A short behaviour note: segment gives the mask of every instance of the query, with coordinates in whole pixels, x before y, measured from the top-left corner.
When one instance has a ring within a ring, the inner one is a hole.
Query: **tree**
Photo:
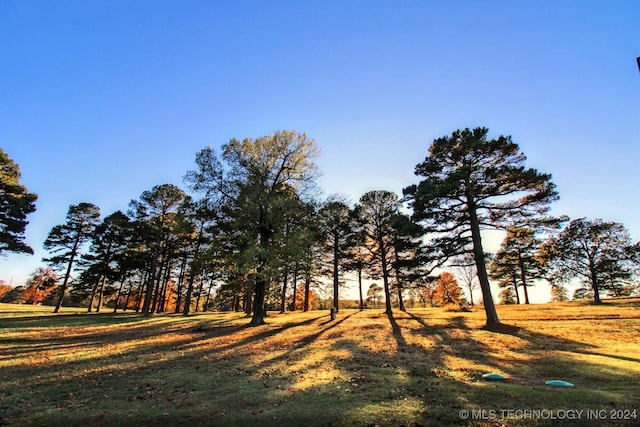
[[[25,290],[25,286],[16,286],[15,288],[11,288],[4,294],[0,300],[0,302],[4,303],[21,304],[25,302],[25,298],[24,296]]]
[[[60,286],[58,299],[53,313],[57,313],[62,305],[63,300],[69,281],[75,260],[82,246],[91,239],[95,228],[99,222],[100,214],[100,209],[94,204],[84,202],[69,207],[65,224],[54,226],[48,235],[43,245],[46,250],[54,254],[50,257],[43,260],[56,268],[64,268],[66,265],[66,270],[62,285]]]
[[[425,223],[426,232],[436,234],[431,243],[439,250],[439,258],[443,260],[463,254],[472,247],[486,314],[486,323],[489,328],[500,323],[491,293],[485,261],[485,255],[482,244],[481,230],[488,228],[503,228],[509,225],[521,225],[535,218],[543,218],[548,211],[550,203],[558,198],[550,176],[524,167],[525,157],[510,137],[500,136],[496,139],[487,139],[488,128],[477,128],[472,131],[468,129],[454,131],[451,135],[436,139],[430,147],[428,156],[415,167],[415,175],[425,178],[419,183],[405,188],[404,193],[412,208],[414,218]]]
[[[0,280],[0,302],[4,302],[3,299],[3,297],[13,289],[13,287],[7,284],[4,281]]]
[[[552,284],[551,287],[551,301],[554,302],[563,302],[569,300],[567,289],[562,285],[560,284]]]
[[[429,276],[435,266],[431,265],[431,259],[430,248],[425,245],[423,237],[424,231],[420,224],[412,220],[410,216],[401,212],[397,212],[393,217],[391,221],[391,225],[393,229],[393,255],[391,264],[394,274],[394,286],[397,292],[399,310],[406,311],[403,299],[403,289],[408,285],[415,285],[423,278]]]
[[[333,305],[339,312],[339,295],[340,271],[346,268],[346,263],[349,259],[348,255],[353,244],[353,237],[354,231],[353,224],[350,213],[350,208],[344,199],[334,195],[329,197],[320,209],[318,213],[317,218],[320,233],[323,239],[323,243],[324,249],[329,256],[329,261],[330,267],[328,270],[332,276],[333,286]]]
[[[144,296],[142,311],[143,316],[152,314],[159,298],[160,290],[160,285],[163,279],[160,263],[163,252],[165,255],[166,267],[169,267],[168,253],[170,236],[172,228],[175,224],[178,209],[186,196],[183,190],[177,186],[172,184],[155,185],[151,190],[142,192],[139,200],[130,202],[132,212],[136,218],[146,226],[142,229],[147,230],[147,243],[151,253],[151,261]],[[152,307],[152,301],[156,302]]]
[[[499,294],[500,300],[500,304],[502,304],[507,305],[516,304],[515,292],[513,288],[509,287],[505,287]]]
[[[318,156],[317,144],[305,135],[294,131],[280,131],[256,139],[232,140],[222,146],[221,161],[211,147],[201,150],[196,157],[197,170],[188,172],[185,178],[195,191],[203,192],[207,197],[221,202],[228,228],[235,231],[240,240],[234,246],[243,248],[241,252],[235,251],[231,252],[239,274],[251,277],[253,286],[252,326],[264,324],[265,299],[270,283],[277,282],[280,272],[282,247],[280,237],[286,228],[286,211],[292,200],[309,198],[318,172],[315,161]]]
[[[471,305],[474,305],[473,291],[478,289],[477,276],[477,269],[473,253],[468,252],[452,260],[451,265],[456,273],[458,279],[462,282],[469,294],[469,300]]]
[[[373,302],[373,307],[376,308],[379,301],[382,297],[383,288],[379,285],[374,283],[375,284],[371,284],[367,292],[367,301],[369,301]]]
[[[541,255],[549,262],[552,280],[562,283],[567,283],[576,278],[581,281],[583,287],[590,290],[596,303],[601,303],[600,293],[604,291],[617,295],[626,288],[632,286],[637,277],[640,260],[640,242],[632,243],[629,233],[622,224],[614,222],[608,222],[598,219],[591,221],[584,218],[572,220],[556,237],[547,240],[541,251]]]
[[[28,192],[27,188],[19,182],[21,177],[19,167],[0,147],[0,256],[6,252],[26,253],[33,254],[33,249],[24,243],[24,234],[28,222],[26,218],[28,214],[32,213],[36,210],[35,203],[37,199],[37,194]]]
[[[354,208],[349,211],[352,232],[350,236],[351,240],[348,251],[346,254],[346,260],[345,269],[356,273],[358,285],[359,301],[359,307],[361,310],[365,308],[365,299],[363,293],[363,278],[364,274],[370,272],[373,266],[374,261],[367,247],[367,237],[363,222],[359,216],[359,209]]]
[[[218,260],[217,248],[209,248],[207,252],[205,245],[210,242],[209,235],[209,231],[215,230],[215,222],[218,216],[218,210],[216,206],[212,206],[205,198],[193,203],[189,197],[183,203],[179,210],[183,219],[180,228],[185,238],[188,247],[185,251],[184,258],[184,264],[186,264],[190,255],[192,261],[189,263],[187,287],[184,302],[184,306],[182,312],[185,316],[189,314],[194,283],[195,278],[204,270],[208,261],[213,262]],[[180,304],[182,296],[182,283],[185,273],[181,271],[177,287],[176,314],[180,309]]]
[[[32,304],[37,304],[43,301],[55,286],[58,278],[58,275],[50,268],[38,267],[32,274],[26,283],[26,287],[24,294],[25,303]]]
[[[308,291],[305,283],[301,283],[296,287],[294,287],[296,296],[295,301],[295,310],[302,310],[308,311],[308,307],[311,307],[318,298],[318,294],[312,289],[308,289]],[[289,298],[289,302],[293,305],[294,298],[293,294]]]
[[[125,214],[120,211],[116,211],[103,219],[102,223],[96,226],[93,235],[89,253],[83,256],[83,260],[88,268],[93,270],[95,279],[89,304],[88,311],[91,312],[94,304],[94,300],[97,294],[98,300],[96,312],[99,312],[101,307],[106,283],[109,281],[113,282],[121,278],[121,267],[118,263],[125,255],[129,245],[129,240],[131,236],[131,230],[129,218]]]
[[[516,287],[515,291],[517,296],[517,286],[522,287],[525,298],[525,305],[530,303],[528,291],[528,287],[532,286],[534,280],[544,278],[544,270],[543,259],[538,256],[539,249],[543,241],[537,238],[533,229],[526,227],[508,227],[506,236],[501,245],[493,261],[490,265],[490,276],[495,279],[503,281],[511,281],[515,280]]]
[[[451,304],[460,304],[460,288],[454,275],[448,272],[442,272],[438,278],[437,283],[435,298],[439,305],[444,306]]]
[[[394,217],[398,212],[400,205],[400,200],[395,193],[383,190],[366,192],[360,199],[356,207],[366,238],[366,245],[372,259],[376,260],[383,282],[383,287],[385,296],[386,314],[392,315],[390,291],[390,278],[392,270],[394,234],[395,234],[392,223]]]

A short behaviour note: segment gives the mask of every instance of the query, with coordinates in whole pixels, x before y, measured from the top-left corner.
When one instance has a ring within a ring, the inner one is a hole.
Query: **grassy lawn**
[[[51,308],[0,304],[0,425],[189,426],[302,426],[573,425],[640,425],[640,300],[607,301],[601,306],[575,302],[543,305],[498,307],[504,327],[496,331],[485,330],[483,309],[466,312],[448,312],[442,309],[411,309],[388,318],[381,310],[343,310],[332,323],[327,312],[269,314],[267,325],[248,329],[246,316],[236,313],[208,313],[189,316],[159,315],[147,318],[133,314],[88,314],[68,308],[57,315],[51,314]],[[543,384],[550,379],[570,380],[574,388],[553,388]],[[488,371],[506,375],[506,381],[489,382],[481,378]]]

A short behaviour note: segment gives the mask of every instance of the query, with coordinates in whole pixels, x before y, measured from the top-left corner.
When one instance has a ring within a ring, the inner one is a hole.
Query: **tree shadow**
[[[3,353],[8,359],[33,349],[34,357],[57,350],[51,357],[86,348],[113,347],[113,351],[71,362],[51,358],[33,359],[31,366],[0,365],[0,409],[9,409],[8,420],[47,425],[43,420],[60,421],[71,416],[82,416],[85,422],[119,426],[128,414],[119,412],[111,421],[98,415],[110,405],[136,412],[153,405],[158,408],[158,419],[137,420],[177,425],[217,423],[225,426],[223,415],[232,409],[244,425],[364,425],[368,422],[393,425],[438,425],[465,424],[458,416],[460,409],[498,409],[500,404],[524,405],[542,401],[545,380],[562,374],[578,377],[578,387],[589,387],[607,377],[598,373],[598,364],[575,361],[574,354],[599,355],[595,346],[512,325],[496,330],[469,326],[469,317],[461,313],[440,323],[413,312],[386,315],[390,328],[385,326],[379,314],[368,311],[345,312],[349,314],[330,322],[327,312],[312,313],[302,322],[280,317],[271,324],[252,328],[204,316],[193,321],[167,325],[161,322],[140,323],[138,328],[124,323],[117,328],[69,336],[28,338],[18,353]],[[616,406],[630,403],[616,387],[638,379],[638,374],[623,368],[614,376],[615,386],[591,390],[591,398],[573,390],[557,390],[564,404],[569,396],[576,405],[595,404],[608,394],[617,396]],[[492,370],[507,374],[508,380],[501,383],[486,383],[481,374]],[[25,403],[47,400],[49,408],[39,413]],[[18,338],[0,341],[0,346],[18,346]],[[626,362],[638,361],[634,357],[619,356]],[[110,403],[102,396],[111,388]]]

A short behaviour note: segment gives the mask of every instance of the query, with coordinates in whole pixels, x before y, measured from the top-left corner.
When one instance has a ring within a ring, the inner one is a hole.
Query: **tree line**
[[[127,212],[117,211],[102,218],[99,207],[89,202],[70,206],[64,223],[53,227],[42,245],[51,255],[44,259],[49,268],[38,269],[30,280],[30,294],[41,301],[46,295],[57,312],[65,300],[87,301],[89,311],[103,307],[107,298],[116,310],[131,308],[146,315],[169,311],[186,314],[201,307],[242,311],[251,316],[250,325],[263,325],[267,309],[310,309],[325,277],[330,284],[332,305],[339,311],[340,290],[348,273],[357,279],[361,309],[365,303],[363,279],[372,278],[383,282],[379,289],[368,289],[369,299],[378,300],[377,292],[383,292],[386,312],[392,314],[392,301],[402,311],[407,291],[420,294],[422,299],[432,301],[437,288],[440,302],[461,299],[455,277],[433,275],[438,268],[456,271],[473,304],[473,291],[478,283],[489,327],[500,323],[490,286],[490,278],[503,288],[503,302],[520,301],[520,290],[528,304],[528,289],[541,279],[549,282],[554,299],[566,299],[566,284],[578,280],[582,285],[578,296],[600,301],[601,295],[627,296],[637,291],[640,243],[632,243],[628,231],[620,223],[550,216],[550,206],[560,197],[549,175],[525,166],[526,157],[508,135],[490,139],[486,128],[457,130],[432,142],[425,159],[414,168],[419,182],[404,188],[402,196],[383,189],[365,192],[354,205],[337,194],[321,199],[317,183],[318,144],[303,133],[282,130],[263,137],[230,140],[218,150],[207,146],[196,154],[195,167],[184,175],[184,188],[171,184],[157,185],[130,202]],[[2,177],[0,216],[0,252],[34,252],[22,241],[27,215],[35,210],[36,196],[19,183],[19,167],[1,151]],[[507,234],[496,254],[484,251],[482,230],[501,229]]]

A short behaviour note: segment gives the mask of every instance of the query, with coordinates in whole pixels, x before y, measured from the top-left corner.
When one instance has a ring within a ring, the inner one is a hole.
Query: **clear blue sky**
[[[527,165],[552,174],[561,196],[553,212],[623,222],[637,241],[640,237],[638,178],[640,143],[640,73],[634,59],[640,55],[640,1],[548,1],[312,1],[0,0],[0,146],[21,166],[23,184],[39,195],[36,212],[31,215],[26,237],[36,256],[12,255],[0,260],[0,279],[20,285],[41,262],[43,241],[52,227],[63,222],[69,205],[87,201],[99,205],[104,215],[127,208],[128,202],[158,183],[182,184],[182,176],[192,167],[195,153],[206,145],[219,146],[233,137],[258,137],[283,128],[307,132],[321,146],[322,187],[326,194],[341,192],[356,200],[366,191],[379,188],[397,191],[414,182],[413,167],[424,159],[431,141],[458,128],[484,126],[494,135],[511,135],[528,157]]]

